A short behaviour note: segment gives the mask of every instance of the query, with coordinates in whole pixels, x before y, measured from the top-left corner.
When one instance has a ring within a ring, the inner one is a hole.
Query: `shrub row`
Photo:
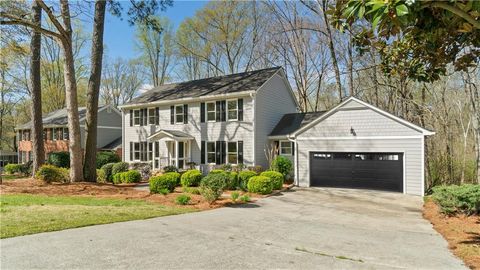
[[[51,165],[46,164],[48,165],[42,165],[39,169],[36,174],[36,178],[37,178],[47,183],[55,182],[59,182],[64,183],[69,181],[69,170],[65,168],[61,168]]]
[[[113,177],[113,182],[114,184],[127,183],[135,183],[140,182],[141,178],[141,174],[137,171],[135,170],[128,170],[130,171],[116,173]]]
[[[443,213],[451,215],[453,214],[462,213],[469,215],[474,214],[480,214],[480,185],[474,184],[467,184],[458,186],[457,185],[443,186],[438,186],[433,188],[432,199],[440,206]]]
[[[159,176],[151,177],[149,181],[150,189],[151,192],[154,193],[166,194],[172,192],[173,192],[174,188],[180,183],[180,174],[176,172],[170,172]]]
[[[59,152],[53,152],[49,153],[47,160],[47,164],[53,165],[57,167],[68,168],[70,167],[70,157],[69,152],[65,151]],[[99,169],[106,164],[111,163],[115,163],[120,162],[120,158],[115,152],[109,151],[101,151],[96,153],[96,168]]]

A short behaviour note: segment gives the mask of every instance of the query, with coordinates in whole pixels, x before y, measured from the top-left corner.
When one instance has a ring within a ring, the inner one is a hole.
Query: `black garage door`
[[[353,152],[347,153],[341,152],[312,152],[310,155],[310,186],[334,187],[374,189],[403,192],[403,154],[399,153],[363,153]]]

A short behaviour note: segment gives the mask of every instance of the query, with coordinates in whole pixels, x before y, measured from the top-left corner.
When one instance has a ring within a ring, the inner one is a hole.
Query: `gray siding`
[[[269,165],[266,157],[265,148],[269,143],[268,136],[284,114],[297,112],[297,106],[290,90],[281,75],[278,74],[273,77],[263,86],[258,90],[255,99],[255,164],[267,169]]]
[[[118,138],[122,136],[122,129],[121,131],[122,123],[122,116],[117,112],[113,110],[106,108],[98,113],[97,132],[97,148],[101,148],[106,145]],[[85,146],[85,142],[86,138],[85,133],[85,121],[81,121],[81,136],[82,148],[86,147]]]
[[[302,140],[299,138],[297,146],[298,148],[298,178],[300,186],[310,186],[309,163],[309,152],[314,151],[362,152],[400,152],[404,153],[404,187],[405,193],[415,195],[422,195],[423,176],[422,163],[422,138],[396,139],[362,139],[358,140],[354,139],[338,140]]]

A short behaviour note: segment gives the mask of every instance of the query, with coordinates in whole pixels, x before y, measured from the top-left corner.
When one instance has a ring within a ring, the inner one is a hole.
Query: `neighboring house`
[[[97,148],[100,150],[114,150],[121,155],[121,149],[118,149],[118,142],[121,141],[121,127],[122,125],[121,112],[110,105],[99,106],[98,114],[97,135]],[[45,154],[48,158],[48,154],[52,152],[68,151],[69,138],[67,111],[65,108],[47,114],[43,118],[43,131],[45,150]],[[32,122],[16,127],[18,147],[18,162],[23,163],[33,159],[32,152],[31,132]],[[82,149],[85,144],[85,127],[86,107],[80,107],[79,112]]]
[[[145,93],[121,107],[123,115],[123,160],[127,162],[150,162],[155,170],[167,165],[187,168],[189,162],[195,162],[205,173],[214,165],[226,164],[268,167],[272,150],[291,159],[294,165],[295,183],[300,186],[354,187],[387,190],[419,195],[424,194],[424,136],[434,133],[399,118],[355,98],[350,97],[328,112],[298,113],[298,104],[282,68],[271,68],[255,71],[159,86]]]

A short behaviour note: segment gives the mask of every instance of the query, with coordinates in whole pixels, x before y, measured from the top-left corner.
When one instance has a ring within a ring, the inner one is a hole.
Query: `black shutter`
[[[144,118],[143,122],[145,126],[148,125],[148,109],[146,108],[145,107],[144,112],[143,116]]]
[[[221,161],[221,141],[216,141],[215,153],[216,155],[216,163],[217,165],[222,164]]]
[[[294,155],[295,151],[295,143],[293,142],[291,142],[291,147],[292,151],[291,155],[294,156],[295,154]]]
[[[219,122],[221,121],[221,101],[216,101],[216,121]]]
[[[143,109],[140,109],[139,113],[140,119],[139,123],[141,127],[142,125],[143,127]]]
[[[129,114],[130,116],[130,126],[133,126],[133,118],[134,114],[133,116],[133,110],[130,110]]]
[[[184,124],[187,124],[188,122],[188,104],[184,104],[183,106],[184,112]]]
[[[243,99],[241,98],[239,99],[238,100],[238,121],[243,121]]]
[[[133,142],[130,142],[130,161],[133,161]]]
[[[159,107],[156,107],[155,112],[155,124],[158,125],[159,125]]]
[[[226,143],[225,141],[221,141],[221,164],[225,164],[226,162]]]
[[[224,100],[222,101],[221,102],[221,119],[222,123],[224,121],[226,121],[226,101]]]
[[[205,122],[205,104],[203,101],[200,105],[201,115],[201,121],[202,123]]]
[[[237,146],[237,152],[238,160],[238,164],[243,164],[243,141],[238,141]]]
[[[170,107],[171,116],[170,118],[171,124],[175,124],[175,107],[173,106]]]
[[[206,162],[205,163],[205,158],[206,152],[205,154],[206,149],[205,144],[206,142],[205,141],[201,141],[201,164],[205,164]]]

